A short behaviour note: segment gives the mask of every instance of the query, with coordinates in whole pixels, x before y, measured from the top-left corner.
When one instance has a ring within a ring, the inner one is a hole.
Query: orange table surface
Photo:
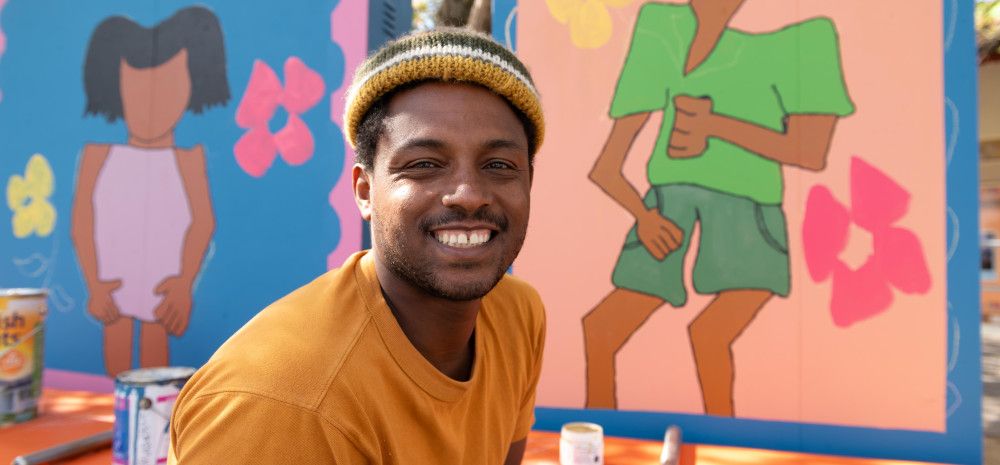
[[[0,465],[8,465],[17,456],[109,430],[114,426],[112,395],[46,389],[40,403],[41,413],[37,419],[0,430]],[[725,465],[770,464],[777,465],[918,465],[914,462],[846,458],[742,448],[686,444],[682,448],[682,465]],[[648,441],[624,438],[608,437],[605,441],[605,464],[610,465],[624,465],[657,464],[662,445],[659,441]],[[532,431],[528,439],[524,465],[558,465],[559,433]],[[78,465],[109,465],[111,461],[111,448],[85,455],[60,463]]]

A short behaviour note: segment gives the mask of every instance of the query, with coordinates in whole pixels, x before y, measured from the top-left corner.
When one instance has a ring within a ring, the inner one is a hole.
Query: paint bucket
[[[38,289],[0,289],[0,428],[36,418],[38,410],[38,403],[42,390],[43,354],[44,339],[43,334],[46,305],[47,290]]]
[[[169,421],[174,403],[183,386],[196,370],[188,367],[160,367],[139,369],[121,373],[116,377],[114,399],[115,415],[112,463],[119,465],[154,465],[166,463],[169,443]]]
[[[604,452],[603,429],[600,425],[593,423],[581,422],[565,423],[561,431],[559,452],[561,465],[604,465]]]

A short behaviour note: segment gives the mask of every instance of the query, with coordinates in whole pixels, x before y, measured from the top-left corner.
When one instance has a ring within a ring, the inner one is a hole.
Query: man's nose
[[[460,209],[470,213],[476,212],[481,208],[489,205],[492,201],[492,196],[485,181],[476,170],[462,170],[463,172],[457,173],[451,187],[442,199],[442,203],[449,208]]]

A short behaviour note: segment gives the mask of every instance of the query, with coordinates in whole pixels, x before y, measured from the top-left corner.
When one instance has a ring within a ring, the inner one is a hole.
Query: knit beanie
[[[442,28],[426,32],[410,34],[389,43],[366,59],[357,69],[351,86],[347,93],[344,117],[345,132],[352,147],[356,147],[357,130],[367,110],[380,98],[394,89],[408,83],[427,80],[474,83],[486,87],[507,100],[514,108],[522,113],[533,127],[535,150],[541,145],[544,135],[544,123],[539,96],[528,71],[521,61],[510,51],[487,36],[467,29]]]

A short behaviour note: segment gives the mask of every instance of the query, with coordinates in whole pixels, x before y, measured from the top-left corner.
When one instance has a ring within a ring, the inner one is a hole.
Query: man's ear
[[[371,221],[372,210],[370,197],[371,193],[371,174],[360,164],[354,164],[352,171],[352,176],[354,196],[362,217],[366,221]]]

